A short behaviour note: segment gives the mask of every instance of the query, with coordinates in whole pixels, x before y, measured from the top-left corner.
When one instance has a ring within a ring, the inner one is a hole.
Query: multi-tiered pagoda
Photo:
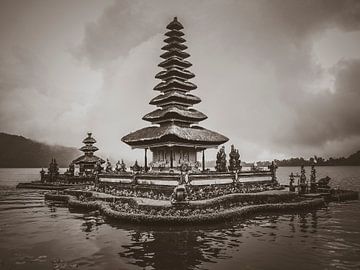
[[[186,60],[190,55],[185,51],[187,48],[182,30],[183,26],[175,17],[172,22],[167,25],[168,32],[165,33],[166,37],[165,41],[166,45],[161,48],[166,51],[160,57],[164,59],[158,66],[164,69],[154,77],[162,81],[153,88],[161,93],[151,100],[150,104],[157,106],[158,108],[144,116],[143,120],[151,122],[152,126],[141,129],[124,136],[121,140],[134,148],[140,148],[145,149],[145,166],[147,169],[147,149],[150,149],[153,155],[152,168],[179,168],[183,163],[194,167],[197,163],[197,153],[202,151],[203,155],[202,162],[204,167],[205,160],[204,155],[204,150],[208,148],[215,148],[229,140],[228,138],[216,132],[208,130],[199,126],[194,125],[204,120],[208,117],[201,112],[191,107],[201,102],[200,98],[189,93],[198,87],[190,81],[195,75],[187,69],[193,65]]]
[[[101,158],[93,154],[98,150],[97,146],[92,145],[96,143],[96,140],[92,137],[92,133],[89,132],[87,135],[88,135],[83,141],[84,146],[83,146],[78,150],[80,150],[85,153],[84,154],[78,158],[73,161],[72,163],[78,165],[79,167],[80,174],[84,173],[88,174],[89,173],[93,173],[96,164],[98,163],[102,164],[106,162]]]

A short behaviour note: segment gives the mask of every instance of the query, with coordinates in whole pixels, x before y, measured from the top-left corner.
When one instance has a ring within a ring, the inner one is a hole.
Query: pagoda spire
[[[152,123],[162,125],[170,123],[176,123],[188,126],[200,122],[208,117],[204,114],[190,107],[200,102],[200,98],[189,93],[190,91],[194,90],[198,87],[189,80],[196,76],[190,71],[186,69],[193,65],[185,59],[191,55],[186,52],[187,46],[184,44],[186,40],[183,38],[184,34],[182,30],[184,26],[175,18],[165,27],[169,30],[164,34],[169,37],[164,40],[165,44],[162,48],[165,52],[159,56],[165,59],[159,65],[163,70],[156,74],[155,78],[162,80],[153,89],[162,93],[151,100],[150,104],[158,106],[160,108],[144,116],[143,119]]]
[[[93,133],[89,132],[86,134],[88,135],[83,141],[84,144],[86,144],[79,149],[80,150],[87,156],[93,156],[94,152],[95,152],[100,149],[93,145],[94,143],[95,145],[96,141],[92,136],[92,134]]]
[[[216,132],[195,125],[207,118],[205,114],[193,108],[193,106],[201,102],[200,98],[192,94],[193,90],[197,89],[197,86],[190,81],[196,76],[188,69],[193,65],[187,60],[191,55],[186,52],[187,48],[183,30],[184,28],[176,16],[166,27],[165,40],[164,38],[165,45],[161,48],[164,52],[159,56],[164,59],[158,65],[162,70],[156,74],[155,78],[161,81],[152,89],[161,92],[151,100],[149,104],[157,106],[155,110],[145,115],[142,119],[151,122],[153,125],[141,129],[133,132],[123,137],[121,140],[134,148],[150,149],[153,154],[153,161],[160,162],[165,160],[170,167],[177,166],[186,160],[194,163],[196,160],[196,153],[205,149],[215,147],[227,141],[228,138]]]
[[[95,144],[96,140],[92,137],[92,133],[88,132],[86,138],[82,141],[84,145],[78,150],[80,150],[85,153],[81,156],[72,161],[73,162],[69,165],[73,167],[74,165],[75,164],[80,166],[80,173],[89,172],[94,172],[97,163],[98,164],[102,164],[106,161],[101,158],[94,155],[94,151],[95,152],[99,150],[96,146],[92,145]]]

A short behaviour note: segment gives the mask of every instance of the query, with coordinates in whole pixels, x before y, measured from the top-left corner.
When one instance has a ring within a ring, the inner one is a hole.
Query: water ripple
[[[161,227],[150,227],[119,223],[107,219],[105,224],[101,217],[70,211],[63,203],[43,202],[44,191],[24,190],[17,190],[13,188],[0,188],[0,269],[238,269],[242,268],[255,269],[360,269],[360,201],[333,204],[315,211],[278,214],[265,214],[247,219],[242,219],[221,224],[205,226]]]

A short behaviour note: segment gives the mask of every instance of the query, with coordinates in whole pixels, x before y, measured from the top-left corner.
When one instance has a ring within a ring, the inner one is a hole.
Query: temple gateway
[[[159,108],[145,115],[142,119],[152,123],[152,125],[133,132],[123,137],[122,141],[134,148],[145,149],[145,171],[149,169],[147,162],[147,150],[149,149],[152,153],[152,162],[149,164],[152,170],[179,170],[184,164],[187,168],[196,169],[201,165],[198,161],[198,153],[202,151],[202,169],[205,170],[205,149],[212,148],[216,148],[220,145],[228,141],[228,138],[216,132],[204,128],[197,125],[200,121],[206,120],[207,116],[201,112],[193,108],[193,105],[200,103],[202,99],[189,93],[198,87],[190,81],[195,75],[187,69],[193,65],[189,61],[184,60],[190,56],[185,50],[187,49],[185,42],[182,24],[175,18],[165,27],[169,30],[165,33],[166,37],[164,41],[166,45],[162,47],[165,52],[159,56],[164,59],[158,66],[164,69],[154,76],[162,81],[154,87],[155,91],[161,92],[149,102]]]

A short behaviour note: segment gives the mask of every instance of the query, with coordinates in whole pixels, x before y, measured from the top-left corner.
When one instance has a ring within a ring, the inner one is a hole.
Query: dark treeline
[[[72,160],[82,154],[75,148],[60,146],[54,146],[41,143],[20,136],[3,133],[0,132],[0,168],[37,168],[47,166],[53,157],[55,157],[60,167],[67,167]],[[309,159],[299,158],[294,158],[279,160],[275,160],[278,166],[299,166],[303,165],[308,166],[314,164],[318,166],[360,166],[360,151],[357,152],[347,157],[331,158],[327,159],[315,156]],[[256,164],[262,167],[268,166],[271,162],[269,161],[261,161]],[[206,166],[209,167],[215,167],[215,161],[207,161]],[[253,164],[244,162],[243,161],[242,166],[250,166]]]
[[[0,168],[37,168],[47,166],[53,157],[56,159],[60,167],[67,167],[73,159],[81,154],[81,152],[74,148],[49,145],[37,142],[20,136],[3,133],[0,132]]]
[[[276,164],[279,166],[299,166],[303,165],[308,166],[314,164],[317,166],[360,166],[360,151],[357,151],[357,152],[347,157],[343,157],[335,158],[331,157],[327,159],[320,157],[315,156],[308,159],[305,159],[301,157],[299,158],[294,158],[279,160],[275,160]],[[271,163],[268,161],[262,161],[257,163],[259,167],[260,166],[267,166]]]

